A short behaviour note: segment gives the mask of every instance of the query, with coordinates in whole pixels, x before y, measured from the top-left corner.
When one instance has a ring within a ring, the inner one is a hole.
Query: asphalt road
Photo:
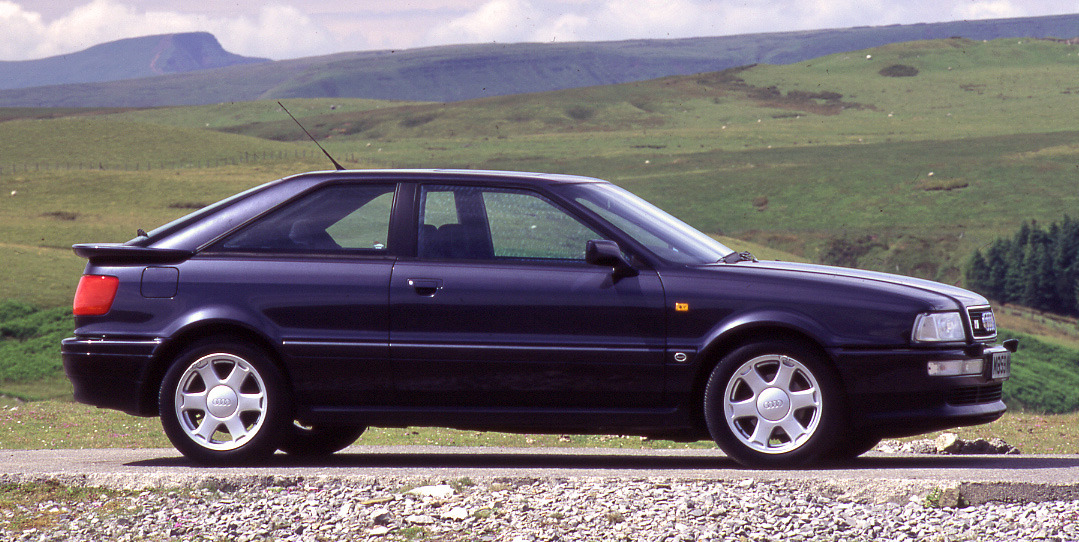
[[[650,450],[535,448],[478,448],[415,446],[352,447],[324,459],[297,459],[282,455],[257,466],[211,468],[193,464],[171,449],[9,450],[0,450],[0,480],[14,481],[53,478],[79,484],[132,488],[200,485],[208,480],[271,483],[279,479],[388,479],[450,481],[467,477],[475,481],[494,479],[593,478],[742,481],[779,481],[821,489],[862,501],[900,500],[938,488],[952,491],[970,505],[988,501],[1030,502],[1079,499],[1079,455],[944,456],[868,454],[852,462],[808,470],[774,471],[745,470],[715,450]]]

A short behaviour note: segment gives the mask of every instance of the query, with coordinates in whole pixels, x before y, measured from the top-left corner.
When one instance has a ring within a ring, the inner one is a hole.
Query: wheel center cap
[[[207,395],[207,409],[212,416],[219,418],[225,418],[229,417],[235,413],[238,403],[238,398],[236,392],[229,387],[224,385],[220,385],[211,389]]]
[[[786,417],[790,410],[790,399],[788,394],[784,391],[778,388],[768,388],[761,393],[758,397],[756,405],[760,416],[770,421],[778,421]]]

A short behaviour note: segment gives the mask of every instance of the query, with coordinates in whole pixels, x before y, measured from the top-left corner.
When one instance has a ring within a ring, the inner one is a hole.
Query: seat
[[[471,259],[476,260],[491,259],[493,255],[483,232],[480,228],[467,226],[462,224],[443,224],[432,235],[427,225],[421,230],[421,256],[436,259]],[[432,242],[424,243],[422,238],[431,236]]]
[[[288,238],[299,247],[304,249],[321,250],[325,250],[340,249],[341,247],[319,223],[311,220],[298,220],[291,227]]]

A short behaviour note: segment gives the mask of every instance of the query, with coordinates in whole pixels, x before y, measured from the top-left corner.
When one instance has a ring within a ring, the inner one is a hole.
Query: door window
[[[424,186],[421,191],[419,252],[420,257],[440,259],[559,260],[584,260],[586,244],[588,240],[605,238],[544,197],[527,191],[470,187]]]

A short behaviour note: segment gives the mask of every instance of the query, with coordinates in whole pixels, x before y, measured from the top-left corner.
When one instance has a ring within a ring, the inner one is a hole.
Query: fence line
[[[278,151],[245,152],[241,155],[200,160],[158,161],[151,161],[117,164],[111,164],[103,161],[93,162],[56,162],[12,163],[0,164],[0,176],[42,171],[70,171],[89,170],[112,171],[146,171],[166,169],[190,169],[209,168],[288,159],[314,158],[321,157],[321,153],[305,150],[298,150],[290,152]],[[356,162],[355,153],[350,153],[343,160]]]

